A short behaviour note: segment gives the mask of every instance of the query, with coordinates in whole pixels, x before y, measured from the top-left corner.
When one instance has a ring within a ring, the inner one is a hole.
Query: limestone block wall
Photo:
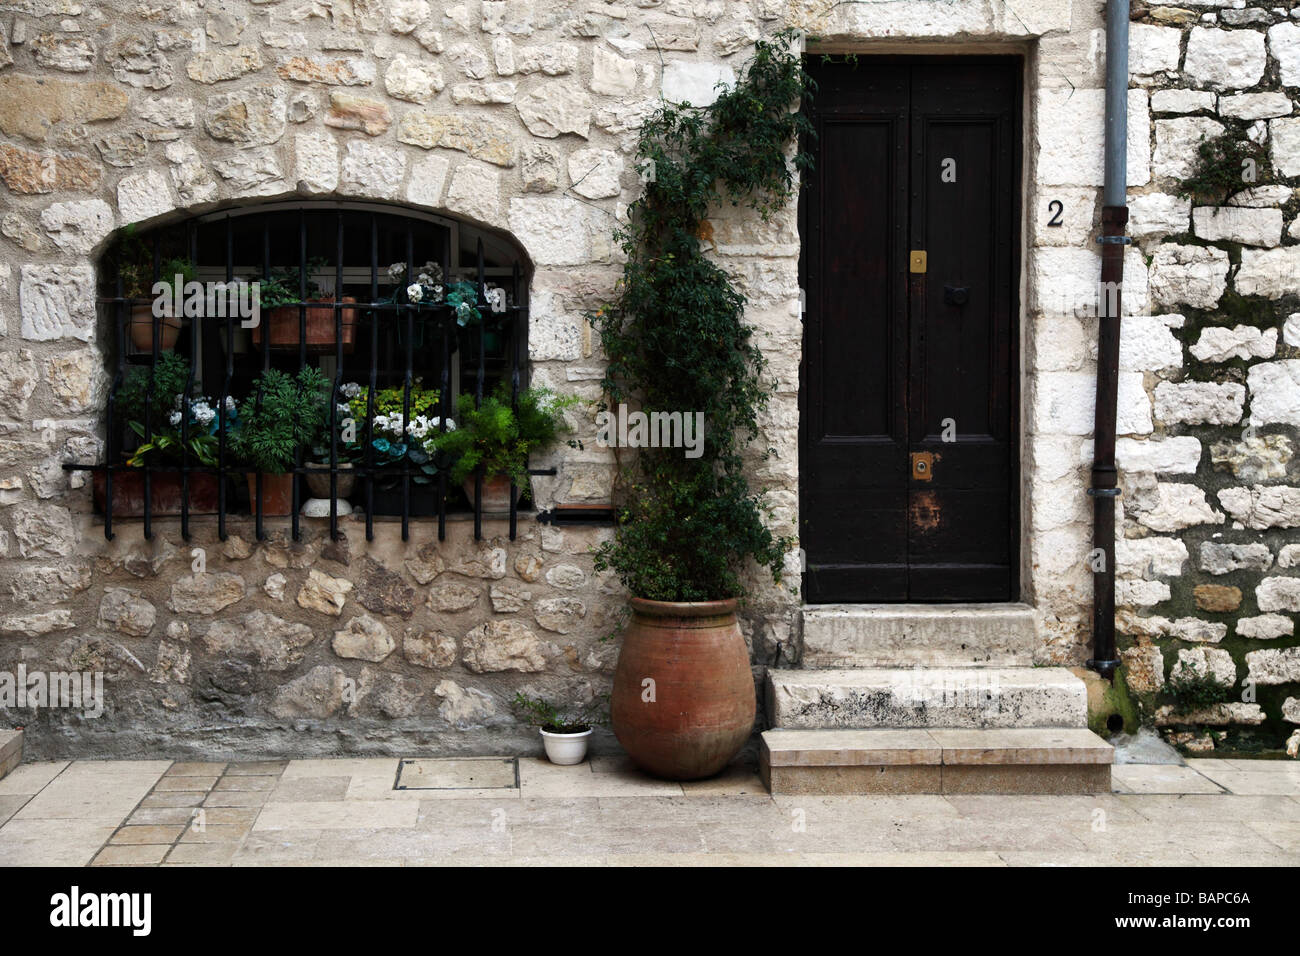
[[[512,235],[528,256],[532,381],[597,400],[603,361],[584,313],[608,301],[620,272],[613,231],[641,183],[632,161],[638,126],[663,97],[708,104],[716,81],[732,79],[760,33],[780,27],[785,11],[771,4],[379,0],[210,0],[160,4],[141,0],[0,1],[0,556],[0,672],[102,670],[107,678],[105,713],[92,719],[67,711],[3,711],[6,723],[27,724],[29,753],[257,753],[424,748],[449,752],[537,749],[536,733],[515,722],[509,703],[518,690],[582,704],[608,690],[624,596],[613,579],[593,574],[589,551],[609,529],[543,527],[525,515],[514,543],[504,522],[487,521],[481,544],[461,521],[437,544],[433,522],[415,520],[410,543],[382,520],[368,545],[360,522],[344,521],[345,543],[329,542],[321,522],[305,521],[301,545],[287,541],[287,522],[270,521],[266,543],[236,518],[223,544],[210,519],[196,518],[187,544],[175,520],[158,519],[153,542],[143,541],[139,522],[118,521],[116,541],[105,542],[84,474],[63,472],[62,463],[101,458],[110,328],[95,303],[98,262],[115,229],[289,197],[364,200],[444,213]],[[768,424],[778,457],[755,463],[755,486],[769,492],[779,530],[795,530],[798,334],[794,213],[782,229],[719,219],[716,250],[743,281],[770,347],[779,390]],[[534,483],[538,506],[609,501],[614,462],[595,442],[594,408],[572,417],[582,450],[561,445],[533,463],[559,472]],[[755,588],[743,620],[757,663],[791,657],[797,598],[770,583]]]
[[[0,0],[0,672],[102,668],[108,676],[106,712],[93,720],[63,710],[3,717],[28,726],[29,753],[283,753],[362,751],[488,752],[536,747],[535,734],[515,722],[508,703],[518,689],[582,701],[608,689],[623,598],[617,583],[593,572],[588,551],[609,529],[556,529],[524,519],[517,542],[491,521],[480,544],[456,521],[443,544],[418,520],[409,543],[382,521],[371,544],[354,521],[339,544],[309,520],[300,546],[274,521],[266,543],[236,519],[226,543],[200,518],[187,544],[173,521],[158,520],[150,543],[128,522],[106,543],[83,477],[60,466],[102,455],[107,326],[94,305],[99,254],[119,227],[285,198],[360,199],[441,212],[512,235],[530,259],[530,361],[534,381],[597,399],[603,359],[584,314],[610,297],[621,266],[612,231],[641,186],[632,158],[638,125],[663,97],[707,103],[717,82],[733,79],[758,36],[793,25],[838,52],[1015,52],[1025,55],[1024,243],[1021,329],[1023,596],[1038,612],[1041,664],[1086,660],[1091,581],[1088,477],[1092,416],[1104,58],[1103,4],[1089,0],[871,0],[463,0]],[[1198,0],[1193,8],[1135,6],[1129,178],[1136,244],[1127,255],[1120,422],[1125,514],[1119,551],[1126,667],[1133,688],[1153,696],[1180,656],[1239,685],[1254,675],[1260,698],[1207,716],[1275,739],[1298,714],[1296,527],[1300,518],[1295,468],[1300,342],[1297,103],[1300,7]],[[751,471],[781,533],[798,529],[799,240],[794,208],[765,224],[720,208],[709,248],[744,290],[775,389]],[[1203,209],[1176,195],[1202,136],[1225,127],[1263,144],[1272,166],[1249,194]],[[799,660],[799,595],[756,576],[742,616],[756,671]],[[588,440],[582,450],[561,446],[534,464],[558,469],[537,487],[540,507],[609,499],[612,457]],[[1203,719],[1169,725],[1204,747]]]
[[[1142,428],[1119,442],[1124,518],[1117,554],[1125,668],[1129,687],[1142,695],[1148,717],[1186,748],[1275,746],[1300,723],[1300,650],[1295,633],[1295,612],[1300,611],[1300,465],[1295,458],[1300,425],[1300,53],[1300,5],[1222,4],[1189,10],[1143,5],[1134,8],[1132,93],[1149,105],[1150,180],[1130,193],[1131,227],[1147,279],[1149,314],[1124,320],[1121,367],[1139,408]],[[1194,171],[1198,143],[1222,135],[1259,147],[1257,169],[1242,168],[1242,181],[1219,197],[1179,195],[1180,187]],[[1189,674],[1223,689],[1207,697],[1185,692]]]

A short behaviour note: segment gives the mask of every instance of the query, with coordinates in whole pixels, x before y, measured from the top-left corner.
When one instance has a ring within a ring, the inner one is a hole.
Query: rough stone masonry
[[[482,543],[454,521],[445,544],[419,520],[408,544],[381,522],[371,544],[354,522],[340,544],[309,520],[301,544],[276,525],[266,543],[236,519],[226,543],[200,518],[188,544],[161,518],[150,542],[128,521],[106,543],[83,476],[60,466],[102,456],[109,341],[95,301],[100,254],[124,225],[288,197],[378,200],[449,215],[513,235],[531,260],[529,353],[534,381],[595,399],[603,362],[583,314],[609,298],[620,271],[612,230],[641,186],[632,160],[638,126],[662,97],[705,105],[736,73],[759,36],[793,25],[840,53],[1000,50],[1025,54],[1024,292],[1022,306],[1023,600],[1036,608],[1042,664],[1086,659],[1091,586],[1087,465],[1090,459],[1096,323],[1079,304],[1095,302],[1102,165],[1104,5],[1096,0],[578,0],[0,0],[0,669],[105,670],[109,683],[104,717],[5,712],[4,723],[27,726],[28,754],[301,754],[349,751],[502,752],[537,748],[508,706],[517,689],[583,701],[609,688],[623,598],[616,581],[594,573],[588,551],[608,530],[548,528],[525,519],[515,543],[492,521]],[[1300,3],[1186,0],[1134,7],[1129,166],[1132,246],[1127,257],[1119,422],[1123,517],[1118,552],[1126,682],[1166,732],[1192,749],[1251,739],[1274,746],[1300,718],[1300,540],[1300,196]],[[755,449],[753,476],[781,533],[796,533],[798,500],[799,235],[793,207],[768,224],[718,210],[711,248],[741,287],[776,390]],[[1202,141],[1227,131],[1259,145],[1267,159],[1257,183],[1209,206],[1178,195]],[[799,660],[799,594],[758,579],[742,613],[756,671]],[[613,464],[607,449],[553,451],[557,477],[538,480],[538,505],[608,501]],[[1194,714],[1161,696],[1177,667],[1229,686],[1228,701]]]

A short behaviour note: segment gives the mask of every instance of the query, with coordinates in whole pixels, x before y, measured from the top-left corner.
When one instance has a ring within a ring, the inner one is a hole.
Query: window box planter
[[[253,342],[260,346],[263,338],[263,328],[269,329],[269,340],[271,349],[299,348],[300,344],[299,306],[294,305],[273,307],[267,311],[258,327],[253,329]],[[323,298],[308,301],[315,302],[330,302],[329,306],[307,305],[305,309],[306,345],[309,350],[332,352],[335,347],[336,334],[333,299]],[[354,350],[360,309],[342,309],[342,346],[345,354]],[[351,304],[357,301],[354,296],[344,296],[340,301]]]
[[[143,472],[137,469],[115,471],[113,475],[113,517],[142,517],[145,512],[145,484]],[[150,512],[152,516],[180,516],[182,498],[181,475],[176,472],[153,472],[150,477]],[[205,472],[193,472],[188,477],[189,514],[215,514],[218,509],[218,477]],[[92,483],[93,496],[96,509],[101,514],[106,513],[107,484],[105,471],[94,472]]]

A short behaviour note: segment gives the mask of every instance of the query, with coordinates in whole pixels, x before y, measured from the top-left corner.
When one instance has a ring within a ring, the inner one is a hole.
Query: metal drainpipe
[[[1126,198],[1127,114],[1130,0],[1107,0],[1105,131],[1105,172],[1102,218],[1102,262],[1098,312],[1098,345],[1093,462],[1089,494],[1093,499],[1094,522],[1093,547],[1104,555],[1104,564],[1094,572],[1093,633],[1092,658],[1087,665],[1109,680],[1118,666],[1115,637],[1115,502],[1119,494],[1115,461],[1118,373],[1122,303],[1120,289],[1123,283],[1125,246],[1132,241],[1124,235],[1129,213]]]

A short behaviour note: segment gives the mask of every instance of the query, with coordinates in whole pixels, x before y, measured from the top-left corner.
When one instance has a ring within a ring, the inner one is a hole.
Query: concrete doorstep
[[[780,729],[763,732],[760,753],[760,774],[772,794],[1082,794],[1110,792],[1113,748],[1093,732],[1082,728],[931,728],[923,729]]]
[[[22,758],[23,731],[19,730],[0,730],[0,779],[4,778],[8,773],[18,766]]]

